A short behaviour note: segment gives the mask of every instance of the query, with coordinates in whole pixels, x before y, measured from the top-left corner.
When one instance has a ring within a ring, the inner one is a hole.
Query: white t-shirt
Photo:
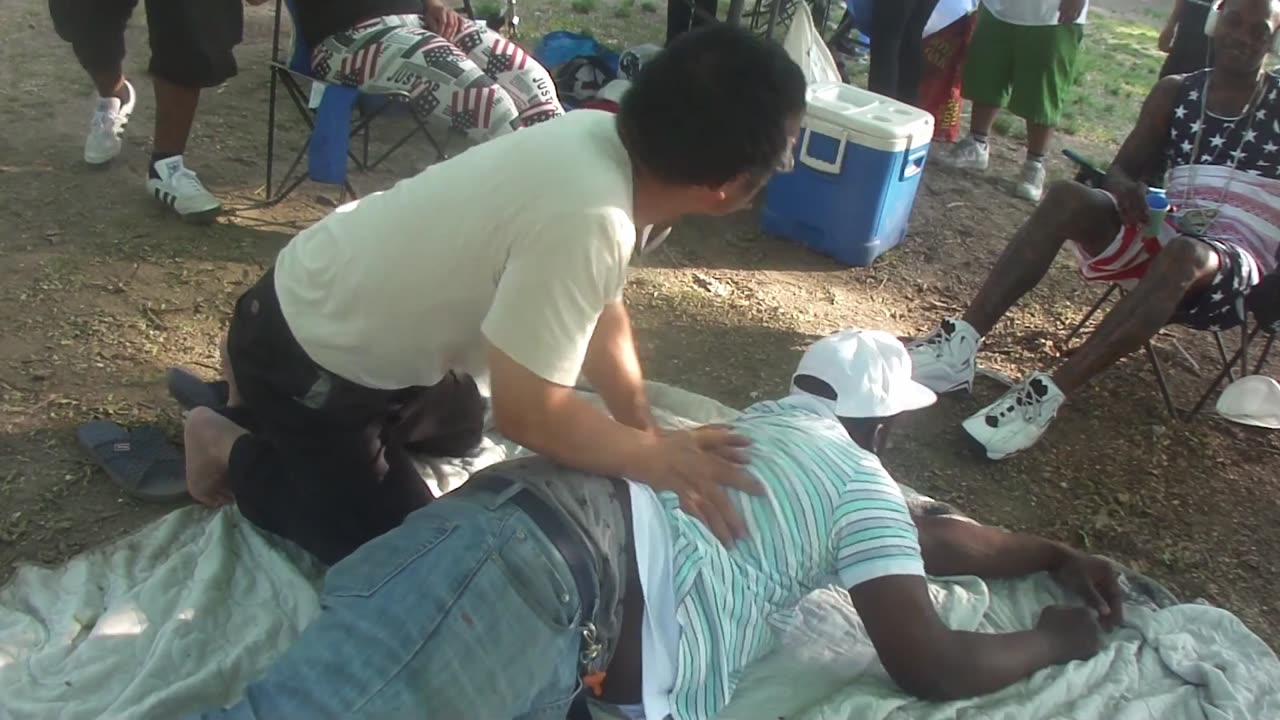
[[[940,31],[965,16],[975,11],[978,5],[978,0],[940,0],[936,6],[923,32],[923,37],[928,37]]]
[[[637,235],[632,217],[633,185],[631,162],[618,136],[613,114],[583,110],[484,144],[338,210],[294,238],[277,256],[274,280],[285,320],[303,349],[322,367],[344,378],[372,388],[387,389],[436,384],[449,369],[486,378],[485,339],[544,379],[567,387],[576,383],[598,316],[605,305],[620,298]]]
[[[1059,9],[1059,0],[982,0],[982,4],[996,17],[1008,23],[1029,26],[1058,25]],[[1088,0],[1086,0],[1085,5],[1075,24],[1086,24],[1088,10]]]

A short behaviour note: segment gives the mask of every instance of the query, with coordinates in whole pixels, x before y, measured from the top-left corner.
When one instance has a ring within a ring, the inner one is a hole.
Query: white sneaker
[[[1046,177],[1046,170],[1043,162],[1027,160],[1022,166],[1017,183],[1014,188],[1014,195],[1019,198],[1035,202],[1039,202],[1042,196],[1043,187]]]
[[[971,390],[976,370],[976,356],[981,338],[972,325],[960,319],[948,318],[941,323],[940,327],[927,337],[911,343],[906,347],[913,363],[912,379],[937,393],[946,393],[961,389]]]
[[[125,80],[124,85],[128,91],[128,100],[124,102],[114,97],[107,98],[97,97],[94,111],[91,117],[84,148],[84,159],[86,163],[93,165],[105,164],[116,157],[122,148],[122,135],[136,103],[136,92],[129,82]]]
[[[970,134],[949,148],[940,152],[934,161],[942,166],[958,169],[984,171],[989,167],[990,150],[989,143],[980,143]]]
[[[1048,374],[1034,373],[1023,382],[1015,386],[999,399],[963,422],[963,429],[985,448],[988,458],[999,461],[1030,447],[1039,440],[1065,400],[1065,396]]]
[[[177,155],[155,162],[155,168],[159,177],[147,179],[146,188],[155,198],[175,211],[185,220],[196,222],[210,222],[222,208],[217,198],[204,187],[195,173],[184,166],[182,155]]]

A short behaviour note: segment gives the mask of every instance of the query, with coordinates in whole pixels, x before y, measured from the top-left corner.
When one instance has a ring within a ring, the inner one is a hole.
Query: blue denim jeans
[[[507,493],[445,498],[411,514],[400,527],[366,544],[330,570],[325,580],[321,614],[264,677],[250,685],[237,705],[196,717],[245,720],[276,720],[282,718],[332,719],[509,718],[562,720],[579,685],[580,601],[570,570],[542,530],[511,502]]]

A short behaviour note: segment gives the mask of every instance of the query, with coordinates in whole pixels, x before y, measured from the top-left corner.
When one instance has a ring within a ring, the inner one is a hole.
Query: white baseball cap
[[[846,329],[815,342],[806,352],[792,377],[807,375],[823,380],[835,390],[837,397],[834,401],[813,395],[793,386],[792,393],[815,397],[832,407],[836,415],[843,418],[873,418],[888,417],[929,406],[936,401],[935,393],[911,379],[912,363],[904,345],[893,335],[882,331],[855,329]]]
[[[1229,420],[1243,424],[1272,429],[1280,429],[1280,384],[1273,378],[1260,375],[1251,375],[1236,380],[1223,390],[1215,406],[1220,415]]]

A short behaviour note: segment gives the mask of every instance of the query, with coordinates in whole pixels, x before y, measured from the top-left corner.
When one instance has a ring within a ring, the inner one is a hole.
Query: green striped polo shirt
[[[675,720],[712,718],[729,700],[746,666],[775,647],[777,632],[788,624],[798,604],[809,591],[837,583],[846,589],[885,575],[925,575],[916,528],[900,489],[873,454],[855,444],[838,421],[815,404],[787,399],[756,404],[733,422],[734,429],[752,441],[750,470],[768,489],[762,497],[730,492],[749,529],[749,536],[727,550],[702,523],[678,510],[678,501],[672,493],[660,493],[671,530],[673,580],[680,633],[675,684],[669,699]]]

